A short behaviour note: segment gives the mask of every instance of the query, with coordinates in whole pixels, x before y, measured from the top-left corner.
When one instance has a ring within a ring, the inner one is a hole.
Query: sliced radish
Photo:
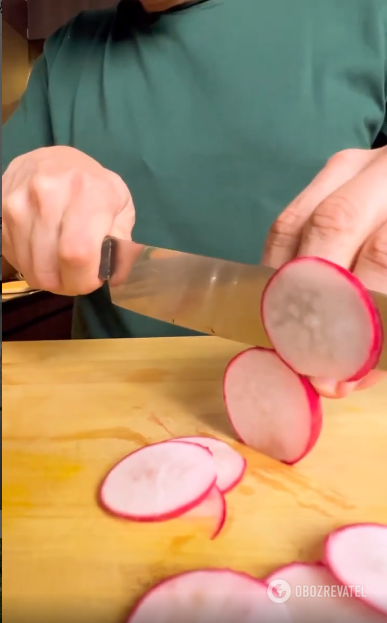
[[[322,412],[320,399],[316,391],[307,379],[296,374],[285,364],[273,350],[260,348],[253,348],[236,355],[227,366],[224,378],[224,399],[230,420],[238,436],[246,445],[271,457],[292,465],[308,454],[318,440],[322,425]]]
[[[268,597],[266,585],[250,576],[235,571],[224,569],[208,569],[184,573],[170,578],[158,584],[142,597],[130,616],[127,623],[240,623],[291,623],[287,609],[285,605],[272,603]]]
[[[194,518],[203,518],[208,519],[211,523],[210,531],[212,540],[217,537],[225,524],[227,511],[226,502],[224,496],[216,485],[214,486],[203,501],[185,514],[184,517],[189,519]]]
[[[180,442],[162,442],[139,449],[123,459],[110,471],[101,486],[100,497],[102,505],[115,515],[139,521],[160,521],[176,517],[188,511],[205,499],[216,482],[215,464],[211,453],[203,446]]]
[[[221,492],[226,493],[235,487],[243,478],[246,468],[246,460],[225,442],[215,438],[210,438],[199,436],[193,436],[191,437],[182,437],[171,441],[184,441],[190,443],[195,443],[207,448],[212,453],[216,467],[217,479],[216,483]]]
[[[262,320],[271,343],[283,360],[298,373],[310,377],[319,377],[338,381],[359,380],[375,367],[380,357],[383,343],[383,330],[379,313],[369,293],[357,278],[348,271],[328,261],[313,257],[301,257],[286,264],[275,273],[267,285],[262,298]]]
[[[326,540],[324,551],[326,564],[334,576],[342,583],[348,585],[362,586],[364,594],[363,600],[372,607],[387,615],[387,526],[376,524],[356,524],[341,528],[330,534]]]
[[[276,598],[282,596],[285,600],[291,617],[294,623],[360,623],[385,623],[385,617],[363,604],[359,598],[362,592],[360,587],[354,586],[350,589],[339,583],[325,566],[320,564],[313,564],[293,563],[274,572],[266,579],[269,589]]]

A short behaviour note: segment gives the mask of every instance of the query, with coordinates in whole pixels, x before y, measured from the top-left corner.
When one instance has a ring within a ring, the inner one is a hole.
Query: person
[[[20,271],[32,287],[75,297],[73,338],[102,338],[185,335],[190,332],[114,307],[97,276],[102,239],[108,234],[150,245],[249,263],[263,262],[275,268],[297,255],[319,255],[352,270],[368,288],[387,292],[387,111],[387,3],[383,0],[325,0],[321,2],[276,0],[123,0],[113,8],[82,13],[47,39],[44,51],[33,70],[18,109],[3,128],[3,279]],[[322,395],[341,397],[379,381],[382,375],[375,371],[358,384],[336,384],[326,379],[315,382]]]

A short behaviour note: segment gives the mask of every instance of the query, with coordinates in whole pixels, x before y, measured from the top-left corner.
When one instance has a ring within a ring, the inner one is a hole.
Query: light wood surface
[[[2,283],[2,301],[6,301],[32,294],[38,292],[38,290],[35,290],[28,285],[27,282],[18,280],[14,281],[6,282]]]
[[[387,468],[387,383],[342,401],[326,401],[324,434],[314,452],[296,467],[286,467],[249,450],[232,441],[222,402],[222,376],[226,363],[242,346],[212,338],[201,337],[176,339],[15,343],[3,343],[3,621],[30,620],[33,614],[38,621],[112,623],[123,622],[133,600],[156,580],[182,570],[208,566],[228,566],[261,575],[292,560],[318,560],[324,535],[336,526],[357,521],[377,521],[387,523],[387,497],[385,483]],[[228,522],[222,534],[213,543],[196,527],[180,520],[162,524],[138,525],[112,518],[99,509],[94,498],[98,485],[109,468],[130,451],[150,442],[186,434],[211,434],[230,441],[248,459],[248,471],[242,484],[228,496]]]

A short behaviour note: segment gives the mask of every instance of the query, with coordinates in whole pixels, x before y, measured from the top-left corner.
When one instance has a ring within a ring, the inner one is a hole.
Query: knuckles
[[[369,159],[369,152],[365,150],[361,149],[355,149],[354,148],[340,151],[331,156],[326,163],[325,167],[331,169],[335,169],[339,168],[351,172],[353,169],[354,173],[357,170],[359,163],[361,164]]]
[[[387,224],[382,231],[371,237],[365,246],[362,253],[363,259],[385,272],[387,273]]]
[[[4,220],[8,225],[17,227],[24,222],[25,218],[26,204],[24,194],[22,190],[17,190],[12,192],[4,199],[3,210],[3,216]]]
[[[60,244],[58,251],[58,256],[60,263],[65,265],[70,268],[77,269],[82,269],[88,266],[90,262],[90,250],[87,244],[70,245]]]
[[[349,234],[357,232],[359,227],[361,212],[358,206],[344,195],[331,195],[333,196],[324,200],[312,214],[310,220],[310,230],[312,234],[314,233],[322,239],[329,239],[333,236],[345,233]]]
[[[283,248],[288,246],[293,243],[298,234],[298,226],[299,216],[297,210],[297,205],[287,208],[282,214],[281,213],[273,223],[270,229],[266,244],[266,248]]]

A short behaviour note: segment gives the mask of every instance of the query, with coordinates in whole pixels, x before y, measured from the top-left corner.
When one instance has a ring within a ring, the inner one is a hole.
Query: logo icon
[[[277,578],[270,582],[267,588],[267,593],[270,600],[275,603],[281,604],[287,602],[291,595],[291,586],[287,581]]]

